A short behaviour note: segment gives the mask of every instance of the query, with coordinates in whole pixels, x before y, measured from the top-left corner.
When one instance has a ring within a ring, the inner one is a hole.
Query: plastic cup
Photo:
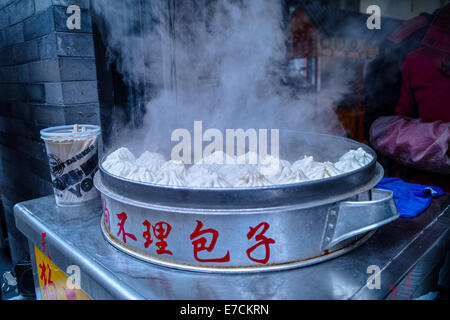
[[[70,125],[47,128],[40,131],[41,137],[45,142],[56,203],[59,206],[76,206],[99,197],[99,193],[93,183],[94,176],[98,169],[98,137],[101,131],[99,126],[91,125],[81,125]]]

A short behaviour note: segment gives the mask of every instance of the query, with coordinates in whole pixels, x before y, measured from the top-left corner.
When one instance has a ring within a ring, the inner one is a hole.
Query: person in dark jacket
[[[431,15],[423,14],[407,21],[391,34],[382,46],[380,55],[370,64],[365,82],[366,98],[366,110],[364,121],[366,136],[372,147],[376,150],[388,176],[397,176],[409,182],[442,187],[446,192],[450,192],[450,153],[449,149],[450,137],[450,3]]]

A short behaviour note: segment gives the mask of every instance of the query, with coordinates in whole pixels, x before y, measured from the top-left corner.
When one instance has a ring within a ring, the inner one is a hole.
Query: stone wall
[[[0,0],[0,188],[5,216],[8,229],[8,237],[14,264],[27,254],[27,244],[25,239],[14,226],[13,205],[19,202],[51,194],[52,190],[49,171],[44,144],[40,137],[39,131],[46,127],[77,123],[100,124],[96,71],[89,0]],[[70,14],[66,13],[67,7],[74,4],[81,8],[81,29],[70,30],[65,24]]]

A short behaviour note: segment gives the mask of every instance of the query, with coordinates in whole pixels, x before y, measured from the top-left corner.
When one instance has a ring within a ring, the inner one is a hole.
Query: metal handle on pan
[[[337,245],[337,244],[350,238],[377,228],[398,218],[399,216],[394,200],[392,191],[377,189],[372,189],[372,201],[344,201],[337,204],[337,206],[329,209],[322,247],[323,250],[328,250]]]

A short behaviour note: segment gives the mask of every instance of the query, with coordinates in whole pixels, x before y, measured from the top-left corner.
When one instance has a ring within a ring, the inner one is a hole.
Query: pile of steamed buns
[[[180,160],[167,160],[159,153],[146,151],[137,158],[127,148],[123,147],[110,154],[102,164],[103,168],[111,174],[127,179],[140,182],[171,186],[205,187],[210,188],[252,187],[298,183],[311,180],[323,179],[355,170],[364,166],[372,161],[372,156],[360,148],[356,150],[351,150],[341,156],[337,162],[319,162],[314,160],[312,156],[307,156],[293,163],[267,155],[262,159],[258,159],[257,153],[250,152],[237,157],[233,157],[221,151],[217,151],[189,167]]]

